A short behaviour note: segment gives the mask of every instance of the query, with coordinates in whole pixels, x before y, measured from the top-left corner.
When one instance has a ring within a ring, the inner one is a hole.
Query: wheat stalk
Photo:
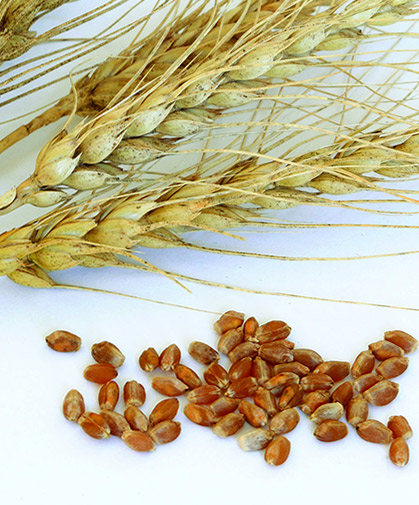
[[[112,89],[116,92],[121,89],[128,94],[120,103],[87,122],[83,122],[69,133],[64,131],[42,149],[33,175],[16,189],[3,196],[0,203],[1,212],[5,213],[25,203],[43,207],[56,204],[68,198],[65,187],[80,189],[94,189],[107,182],[114,174],[111,169],[95,166],[104,161],[131,164],[143,162],[165,154],[174,143],[163,143],[158,136],[144,136],[154,131],[163,136],[184,137],[210,126],[216,112],[205,107],[203,103],[225,108],[255,100],[262,85],[254,80],[261,77],[288,75],[299,70],[298,65],[289,62],[320,48],[341,47],[348,42],[347,31],[366,24],[379,24],[393,19],[393,11],[405,8],[408,0],[386,0],[374,3],[357,1],[345,7],[342,13],[336,14],[336,7],[314,14],[308,23],[307,15],[297,21],[281,9],[281,3],[262,5],[256,17],[242,26],[243,31],[237,29],[246,17],[242,11],[235,10],[212,23],[202,24],[207,18],[199,19],[198,27],[190,27],[183,37],[160,39],[160,45],[155,36],[129,60],[110,60],[89,78],[82,80],[84,88],[89,90],[89,80],[93,81],[98,94],[88,95],[93,103],[105,95],[107,102]],[[163,52],[162,58],[167,60],[162,74],[145,83],[138,84],[138,78],[148,67],[150,71],[160,62],[156,57],[156,47]],[[205,54],[203,61],[188,60],[198,49]],[[186,49],[181,44],[197,36]],[[229,27],[220,39],[220,27]],[[308,4],[297,0],[302,10]],[[259,12],[268,12],[263,17]],[[231,38],[238,33],[238,39]],[[118,82],[114,89],[115,78]]]

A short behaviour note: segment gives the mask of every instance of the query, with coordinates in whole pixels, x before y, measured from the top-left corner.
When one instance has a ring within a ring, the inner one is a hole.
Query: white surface
[[[216,344],[212,326],[216,315],[114,296],[88,292],[33,290],[24,288],[0,278],[0,315],[2,339],[2,397],[0,469],[0,502],[9,505],[21,504],[156,503],[210,504],[215,502],[248,504],[290,502],[296,505],[321,502],[347,504],[415,502],[419,464],[419,444],[417,435],[410,440],[411,462],[404,470],[394,467],[387,458],[387,448],[364,442],[351,430],[347,438],[335,444],[321,444],[312,435],[313,426],[303,416],[298,428],[288,436],[293,447],[289,460],[282,467],[272,468],[264,462],[262,453],[244,453],[238,448],[236,438],[220,440],[208,429],[193,425],[180,413],[177,418],[183,423],[180,439],[148,455],[131,452],[120,440],[95,441],[86,436],[77,426],[65,420],[61,413],[61,402],[68,389],[77,388],[84,394],[88,409],[96,409],[97,387],[82,379],[83,368],[92,361],[89,351],[91,344],[108,339],[121,348],[127,359],[119,374],[120,384],[131,378],[146,385],[148,396],[144,409],[147,414],[161,397],[150,389],[150,378],[137,367],[138,354],[150,345],[160,351],[174,341],[181,347],[185,364],[193,364],[185,349],[193,339]],[[398,328],[419,336],[419,312],[238,292],[189,284],[192,294],[161,277],[117,270],[90,271],[77,269],[55,276],[64,282],[119,291],[143,297],[199,308],[218,313],[233,308],[254,316],[262,322],[276,318],[286,320],[293,328],[291,339],[300,347],[314,348],[327,359],[351,360],[371,342],[381,338],[385,330]],[[149,251],[146,258],[164,268],[248,288],[419,308],[418,283],[418,259],[416,255],[342,262],[285,262],[206,255],[182,250]],[[355,228],[283,231],[266,234],[247,234],[247,250],[299,256],[350,256],[418,249],[417,230],[378,230]],[[385,422],[389,415],[404,414],[410,421],[415,432],[419,429],[419,405],[417,399],[419,355],[412,355],[409,370],[399,379],[400,395],[390,406],[371,409],[371,416]],[[37,150],[57,130],[53,125],[2,155],[1,189],[7,189],[29,173]],[[418,215],[379,218],[349,211],[297,208],[280,215],[287,220],[311,220],[315,222],[376,222],[419,225]],[[47,348],[43,338],[55,329],[68,329],[83,338],[83,347],[77,354],[57,354]],[[2,230],[9,229],[31,214],[33,209],[0,220]],[[217,246],[220,239],[197,233],[196,238]],[[239,249],[244,246],[231,239],[222,244]],[[19,103],[8,111],[15,114],[25,106]],[[55,14],[67,18],[65,8]],[[409,44],[418,44],[417,39],[410,39]]]

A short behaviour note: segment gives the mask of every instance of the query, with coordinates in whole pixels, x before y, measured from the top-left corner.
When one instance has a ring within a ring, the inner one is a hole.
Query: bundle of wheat
[[[234,9],[225,13],[213,11],[209,22],[204,15],[184,33],[166,37],[154,37],[129,59],[112,59],[94,73],[92,77],[83,79],[83,88],[89,93],[79,102],[107,106],[114,102],[108,98],[119,94],[120,102],[68,132],[64,131],[42,149],[33,175],[15,189],[3,196],[0,203],[1,212],[5,213],[25,203],[42,207],[56,204],[69,198],[64,188],[96,189],[115,174],[113,170],[96,164],[108,161],[130,165],[144,162],[165,154],[175,142],[166,142],[161,137],[186,137],[209,126],[221,108],[236,106],[256,99],[258,92],[267,85],[254,80],[264,76],[280,77],[298,72],[301,68],[292,61],[319,49],[341,47],[353,41],[346,33],[362,25],[390,22],[398,17],[393,12],[405,9],[410,0],[378,0],[374,4],[356,1],[348,5],[338,14],[335,6],[306,14],[307,3],[296,0],[296,4],[284,7],[282,2],[271,4],[245,2],[254,10],[254,16],[247,16],[247,10]],[[148,81],[143,78],[147,73],[153,77]],[[145,136],[153,132],[158,132],[152,136]]]
[[[263,209],[284,209],[297,205],[349,205],[327,199],[319,194],[313,193],[309,188],[315,188],[324,193],[346,194],[367,189],[377,189],[377,178],[364,175],[370,172],[386,177],[400,177],[418,173],[419,133],[409,131],[385,136],[354,137],[351,142],[342,143],[284,162],[275,161],[259,164],[256,159],[242,159],[224,169],[198,177],[192,168],[189,176],[176,177],[168,183],[167,176],[151,178],[132,190],[68,205],[18,229],[0,235],[0,273],[21,284],[34,287],[52,287],[56,285],[47,272],[75,267],[130,266],[130,260],[135,259],[142,268],[157,272],[162,271],[133,254],[138,246],[151,248],[196,247],[185,239],[186,231],[199,230],[219,232],[237,227],[262,225]],[[397,192],[387,191],[393,196],[398,196]]]

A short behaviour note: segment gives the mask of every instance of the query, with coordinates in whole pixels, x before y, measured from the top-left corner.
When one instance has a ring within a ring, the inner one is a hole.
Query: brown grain
[[[100,384],[104,384],[110,381],[116,377],[118,373],[114,366],[105,362],[100,364],[93,364],[86,367],[83,373],[84,378],[89,381]]]
[[[142,352],[139,358],[139,364],[142,370],[146,372],[151,372],[155,370],[159,365],[159,356],[155,348],[151,347]]]
[[[379,421],[372,419],[368,419],[359,424],[356,428],[357,432],[360,437],[366,441],[373,443],[385,444],[389,444],[392,439],[392,431]]]
[[[231,436],[235,434],[244,426],[245,422],[244,416],[240,414],[234,413],[228,413],[228,414],[220,418],[212,428],[214,433],[218,436],[223,438]]]
[[[390,331],[386,331],[384,335],[384,339],[393,343],[403,349],[405,353],[410,353],[415,351],[418,347],[418,340],[411,335],[405,332],[398,330],[394,330]]]
[[[179,400],[176,398],[171,398],[160,401],[155,406],[149,416],[149,422],[151,426],[152,426],[166,420],[173,420],[178,412],[179,406]]]
[[[219,353],[209,345],[198,341],[193,341],[189,346],[188,351],[192,358],[202,364],[207,365],[211,364],[211,363],[220,359]]]
[[[66,419],[70,420],[68,421],[78,422],[79,418],[84,414],[85,410],[85,405],[83,397],[79,391],[72,389],[65,396],[63,403],[63,413]]]
[[[406,439],[410,438],[413,434],[412,429],[409,423],[405,417],[400,415],[392,416],[388,420],[387,427],[392,431],[394,439],[400,437]]]
[[[99,406],[101,410],[114,410],[119,399],[120,390],[118,385],[115,381],[111,381],[104,384],[100,389],[98,395],[98,400]]]
[[[81,346],[81,338],[74,334],[64,330],[56,330],[45,338],[47,345],[53,350],[57,352],[75,352],[79,350]]]
[[[403,438],[395,438],[391,444],[389,450],[389,457],[392,463],[399,467],[405,466],[409,461],[409,448],[406,442]]]
[[[172,397],[181,396],[189,389],[187,385],[175,377],[165,377],[160,376],[152,378],[152,388],[161,394],[167,396]]]
[[[291,445],[288,439],[280,435],[279,437],[271,441],[266,448],[264,457],[266,462],[271,465],[278,466],[284,463],[288,459],[291,449]]]
[[[112,342],[105,341],[94,344],[91,349],[91,354],[94,359],[99,363],[108,363],[112,365],[116,368],[121,367],[125,360],[125,357],[118,347],[111,343]]]
[[[346,424],[340,421],[336,420],[327,420],[319,424],[314,432],[314,436],[319,440],[323,442],[332,442],[340,440],[344,438],[348,435],[348,428]]]
[[[146,397],[146,393],[145,389],[143,385],[134,380],[126,382],[123,389],[123,395],[124,401],[127,406],[132,405],[139,408],[145,403]]]

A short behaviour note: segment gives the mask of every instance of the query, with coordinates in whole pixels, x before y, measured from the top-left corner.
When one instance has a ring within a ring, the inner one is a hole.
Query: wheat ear
[[[263,226],[261,211],[265,209],[283,209],[300,204],[351,207],[348,203],[334,202],[305,190],[314,187],[326,194],[344,194],[367,189],[377,189],[377,179],[363,175],[370,172],[392,177],[398,177],[418,173],[419,135],[403,132],[396,135],[354,138],[352,142],[328,147],[291,160],[287,164],[276,161],[258,164],[256,159],[241,160],[217,173],[199,178],[195,175],[179,178],[169,183],[165,179],[145,182],[135,190],[105,198],[77,204],[53,212],[25,226],[0,235],[0,275],[7,275],[15,282],[34,287],[50,287],[55,284],[47,272],[81,266],[87,267],[122,266],[124,257],[140,261],[144,269],[159,270],[132,254],[136,246],[156,248],[179,247],[192,247],[181,235],[190,230],[202,230],[222,233],[226,230],[246,226]],[[406,197],[406,201],[418,202]],[[387,190],[394,196],[398,193]]]
[[[286,59],[308,54],[331,37],[334,39],[339,32],[363,25],[405,4],[406,0],[377,1],[372,7],[370,2],[357,1],[347,6],[341,14],[337,14],[333,8],[314,15],[310,23],[305,20],[304,29],[301,21],[288,27],[288,20],[279,9],[253,22],[252,29],[245,32],[223,52],[212,58],[212,45],[207,58],[201,63],[189,65],[180,78],[174,78],[173,72],[165,72],[163,81],[154,79],[140,88],[141,92],[132,93],[118,105],[100,114],[92,120],[79,125],[69,133],[63,132],[42,149],[33,175],[14,190],[9,191],[0,201],[0,212],[5,213],[25,203],[43,207],[56,204],[68,198],[65,187],[80,189],[95,189],[107,183],[107,176],[113,176],[103,172],[103,165],[98,168],[94,165],[107,161],[132,164],[146,161],[165,154],[169,148],[158,138],[144,136],[154,131],[166,136],[186,137],[212,124],[215,112],[202,106],[203,102],[211,103],[218,96],[217,106],[222,107],[219,99],[221,95],[225,107],[254,99],[255,95],[246,90],[246,84],[255,87],[254,79],[271,74],[279,75]],[[184,47],[176,48],[171,65],[178,69],[178,60],[186,57],[196,47],[192,44],[185,53]],[[124,69],[130,75],[141,71],[144,59],[137,59]],[[200,48],[207,33],[205,29],[195,41]],[[219,40],[218,36],[214,41],[216,48]],[[150,47],[145,51],[149,55]]]

